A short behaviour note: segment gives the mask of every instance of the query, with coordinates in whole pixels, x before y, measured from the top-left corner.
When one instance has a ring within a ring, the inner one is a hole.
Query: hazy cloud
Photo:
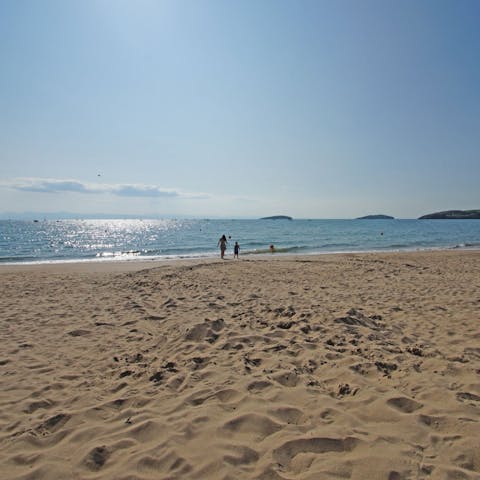
[[[172,190],[165,190],[155,186],[139,185],[120,185],[113,188],[112,193],[119,196],[136,197],[179,197],[182,195],[180,193]]]
[[[51,193],[55,194],[68,192],[84,194],[110,194],[125,197],[154,197],[175,198],[198,199],[205,199],[210,198],[210,195],[203,193],[191,193],[168,189],[153,185],[135,184],[102,184],[86,183],[75,180],[54,179],[32,178],[24,178],[0,183],[0,186],[9,188],[20,191],[43,193]]]
[[[6,185],[12,188],[21,191],[45,193],[75,192],[78,193],[97,193],[98,191],[80,182],[72,180],[39,179],[21,179],[18,181]]]

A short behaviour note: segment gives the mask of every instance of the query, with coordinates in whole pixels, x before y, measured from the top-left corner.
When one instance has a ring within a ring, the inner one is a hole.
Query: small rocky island
[[[373,215],[369,215],[361,217],[359,217],[356,219],[367,220],[388,219],[394,219],[394,217],[386,215],[380,214],[375,214]]]
[[[419,217],[419,219],[480,219],[480,210],[448,210],[450,211],[445,211],[428,214],[423,216]]]
[[[264,217],[259,220],[292,220],[292,217],[288,216],[280,215],[276,215],[274,216]]]

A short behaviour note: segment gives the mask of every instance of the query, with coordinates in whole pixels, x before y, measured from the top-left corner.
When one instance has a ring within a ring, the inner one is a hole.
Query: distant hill
[[[480,219],[480,210],[448,210],[450,211],[445,211],[428,214],[423,216],[419,217],[419,219]]]
[[[273,216],[265,217],[261,218],[261,220],[292,220],[292,217],[288,216],[280,215],[275,215],[277,216]]]
[[[369,215],[361,217],[356,218],[359,219],[364,219],[368,220],[373,219],[371,220],[382,219],[394,219],[394,217],[386,215],[378,214],[374,214],[376,215]]]

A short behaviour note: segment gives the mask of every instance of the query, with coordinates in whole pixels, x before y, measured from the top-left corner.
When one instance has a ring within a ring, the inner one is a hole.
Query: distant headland
[[[274,216],[264,217],[259,220],[292,220],[292,217],[283,215],[276,215]]]
[[[429,214],[419,217],[419,219],[480,219],[480,209],[478,210],[452,210],[433,213]]]
[[[356,218],[359,219],[365,220],[364,219],[368,220],[387,219],[394,219],[394,217],[386,215],[380,214],[376,214],[372,215],[369,215],[361,217]]]

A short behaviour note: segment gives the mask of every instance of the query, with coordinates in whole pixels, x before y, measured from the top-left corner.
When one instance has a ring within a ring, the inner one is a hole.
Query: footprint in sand
[[[45,434],[55,432],[68,422],[71,416],[67,414],[58,414],[52,417],[51,417],[41,424],[35,429],[40,433]]]
[[[420,403],[406,397],[395,397],[387,400],[387,405],[388,405],[404,413],[412,413],[417,410],[424,406]]]
[[[273,385],[271,382],[267,381],[254,381],[247,386],[248,391],[251,393],[259,393]]]
[[[196,324],[188,331],[185,336],[185,340],[190,341],[194,341],[198,342],[204,340],[209,341],[207,342],[212,343],[217,340],[219,336],[219,332],[225,327],[225,323],[223,319],[219,319],[214,321],[207,320],[203,323]]]
[[[254,450],[248,447],[244,446],[233,446],[228,448],[232,449],[236,455],[225,455],[223,458],[226,463],[236,466],[242,465],[246,465],[257,462],[259,458],[259,454]]]
[[[278,407],[280,408],[273,409],[268,412],[270,415],[285,423],[298,425],[298,424],[302,423],[302,419],[304,418],[304,412],[298,408],[292,407]]]
[[[195,392],[188,396],[183,402],[194,406],[202,405],[204,402],[212,397],[212,391],[209,389],[203,389]]]
[[[177,478],[182,478],[182,476],[188,473],[192,470],[192,466],[182,457],[178,456],[175,451],[169,451],[164,456],[160,457],[149,455],[144,455],[138,462],[138,469],[142,472],[155,472],[158,476],[158,472],[167,469],[171,472],[180,476]]]
[[[141,423],[134,426],[127,431],[127,435],[137,442],[143,443],[147,443],[158,439],[165,430],[165,426],[159,422],[152,420],[146,420]]]
[[[288,466],[292,460],[299,454],[304,453],[313,453],[317,454],[333,452],[347,452],[351,451],[359,444],[359,440],[354,437],[348,437],[344,439],[321,437],[316,437],[312,438],[292,440],[285,443],[273,451],[273,456],[278,463],[284,466]]]
[[[444,425],[445,423],[445,417],[438,417],[426,415],[419,415],[418,417],[418,421],[423,424],[429,427],[435,428],[439,428],[439,427]]]
[[[467,392],[458,392],[456,395],[457,399],[460,401],[469,401],[480,402],[480,396],[478,395]]]
[[[290,387],[294,387],[298,384],[299,380],[299,379],[298,375],[294,372],[284,372],[273,377],[275,381],[279,383],[284,386]]]
[[[223,404],[225,404],[238,401],[241,396],[242,398],[242,393],[234,389],[225,389],[215,393],[215,397]]]
[[[278,431],[282,428],[281,425],[275,422],[266,416],[252,413],[250,413],[235,418],[225,423],[222,428],[225,433],[229,435],[247,434],[249,437],[253,434],[260,441]]]
[[[56,403],[49,400],[39,400],[41,401],[36,401],[29,404],[23,411],[25,413],[31,414],[32,413],[39,409],[48,409],[54,406],[55,404]]]
[[[74,337],[83,336],[89,335],[91,332],[87,330],[79,329],[77,330],[75,330],[68,332],[69,335]]]
[[[83,463],[89,470],[93,471],[97,471],[101,469],[104,465],[111,453],[106,446],[99,446],[101,447],[96,447],[88,453],[88,455],[84,458]]]

